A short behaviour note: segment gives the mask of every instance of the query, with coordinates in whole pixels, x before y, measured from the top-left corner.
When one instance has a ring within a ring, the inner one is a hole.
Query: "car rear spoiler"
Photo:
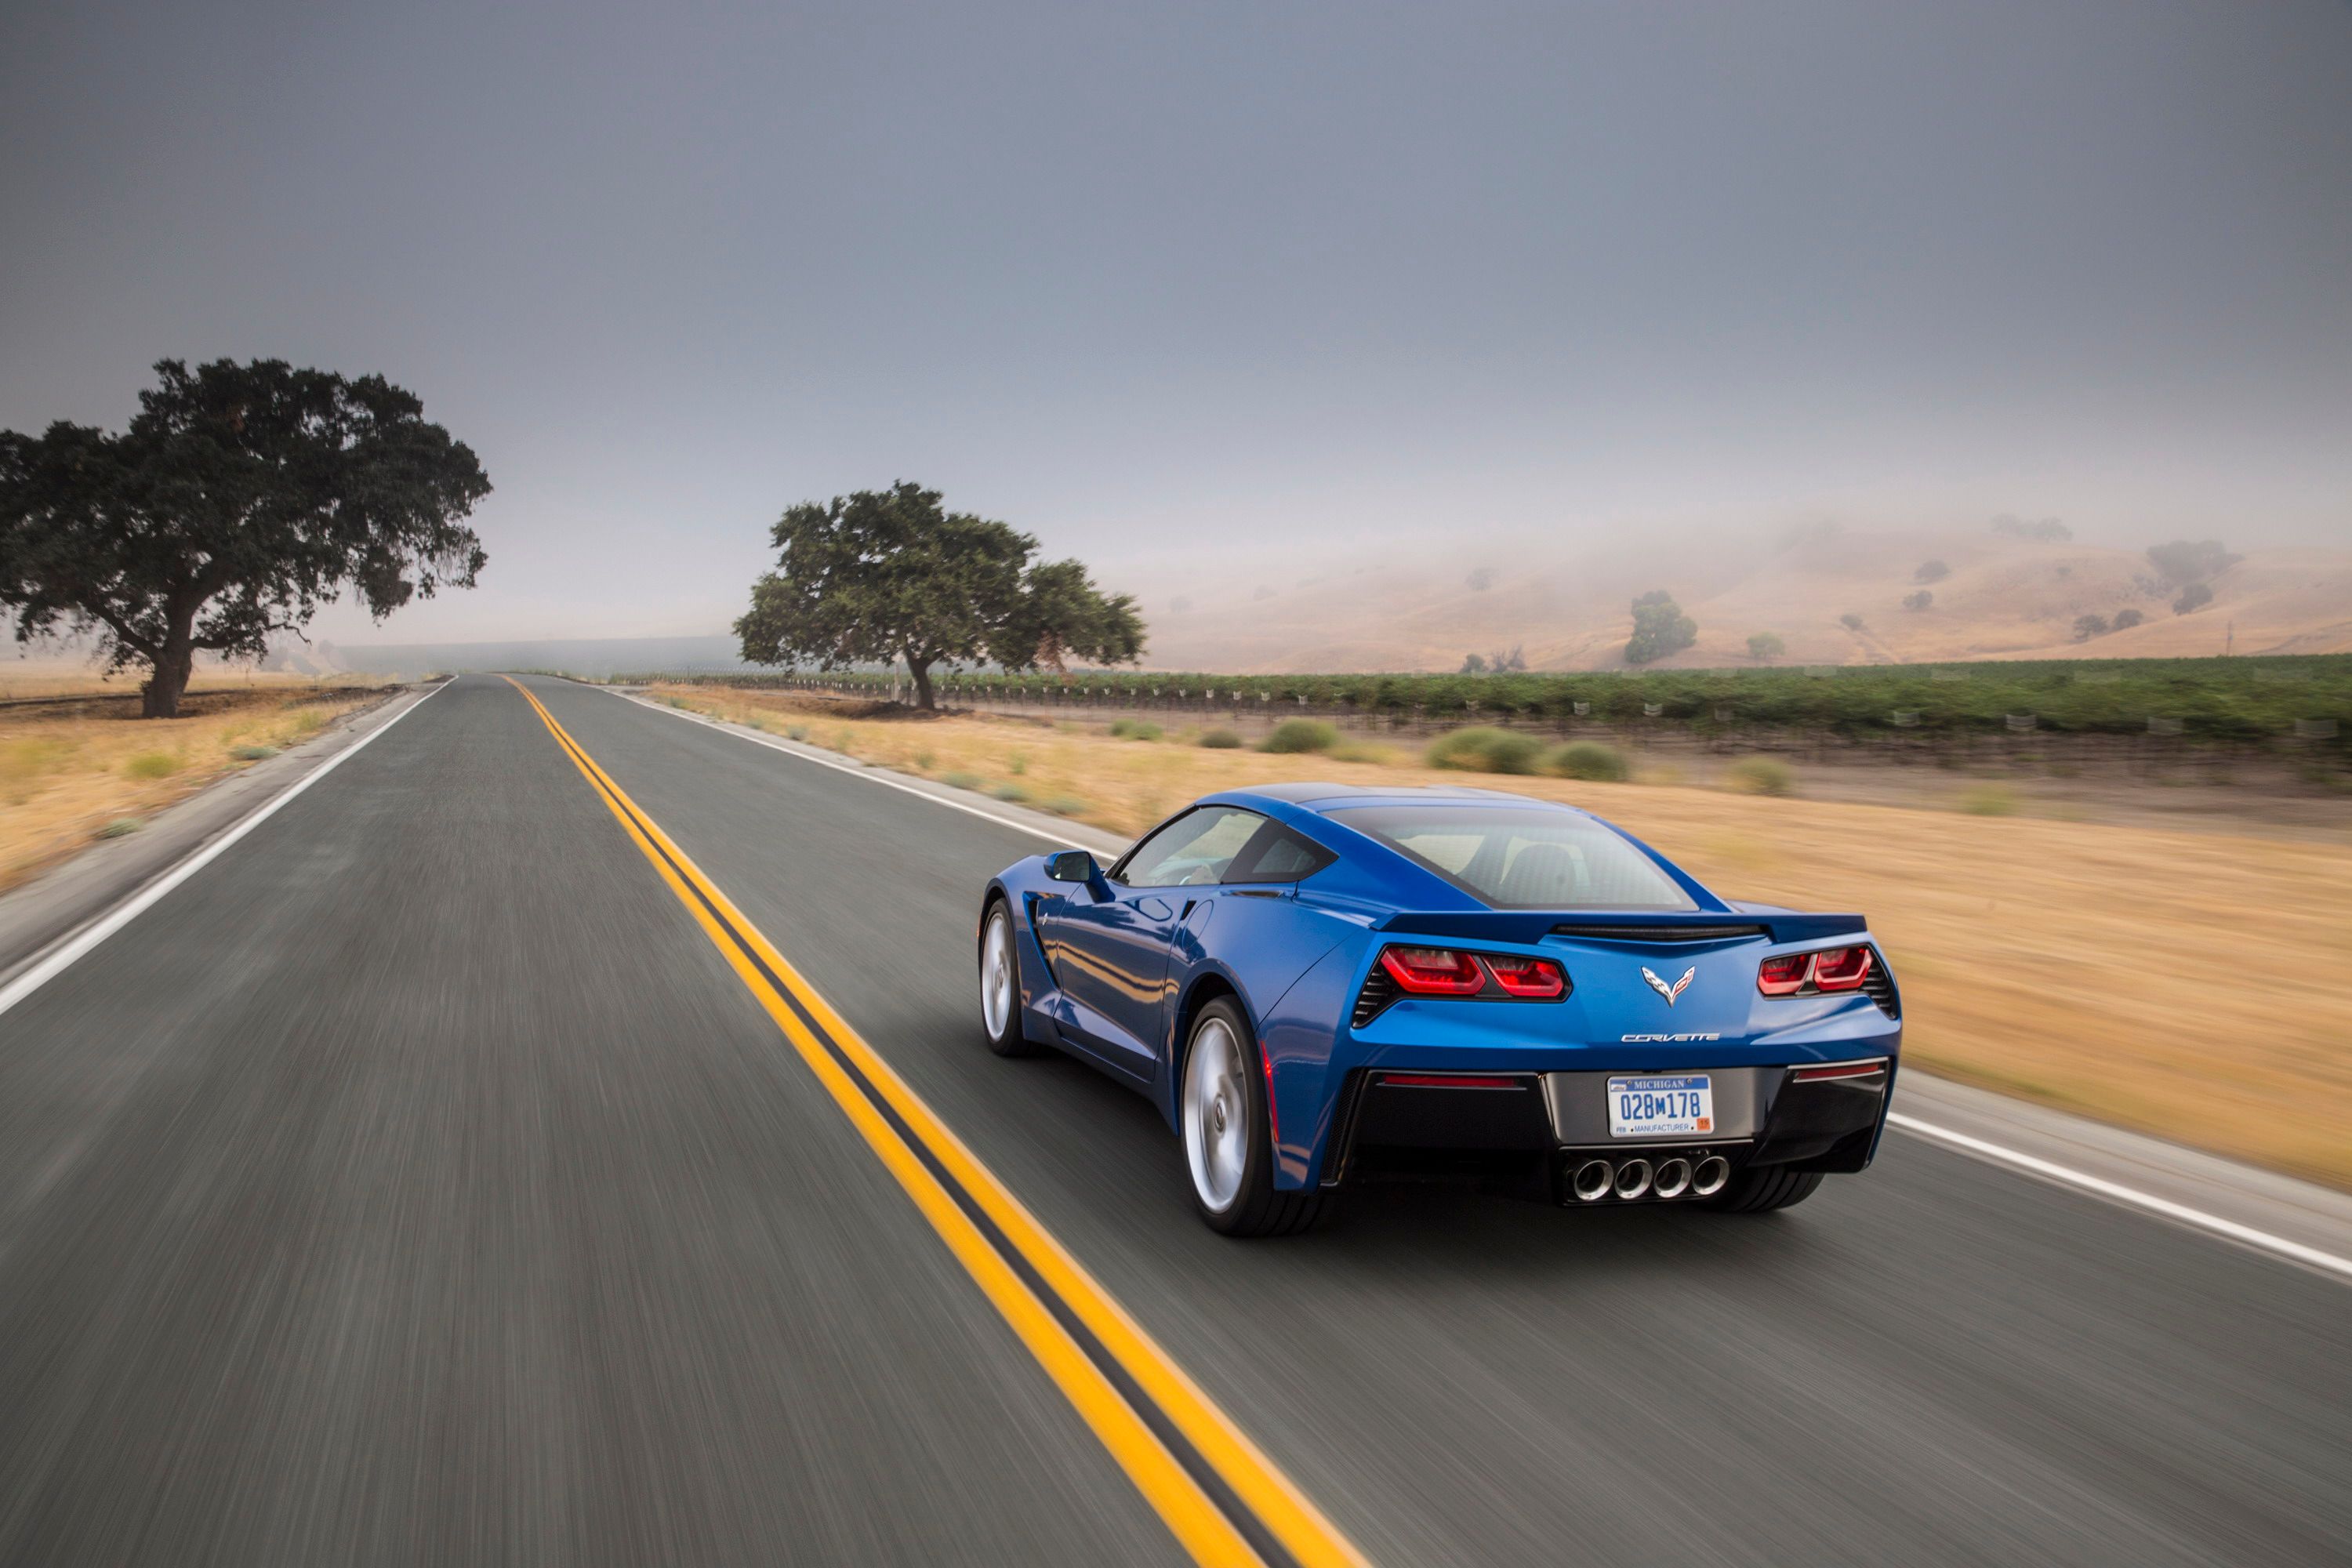
[[[1865,931],[1866,921],[1859,913],[1805,913],[1751,906],[1728,911],[1655,912],[1509,910],[1397,912],[1373,929],[1385,933],[1533,944],[1551,936],[1582,942],[1609,942],[1646,944],[1684,944],[1762,939],[1780,944],[1822,940]]]

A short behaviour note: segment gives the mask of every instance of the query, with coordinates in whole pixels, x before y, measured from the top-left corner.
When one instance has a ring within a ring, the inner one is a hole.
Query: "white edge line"
[[[672,709],[630,693],[600,688],[614,695],[657,713],[698,722],[742,740],[804,761],[840,771],[1053,843],[1073,847],[1068,837],[909,784],[863,764],[841,762],[768,737],[689,710]]]
[[[2137,1208],[2315,1268],[2352,1279],[2352,1260],[2153,1194],[1891,1110],[1886,1119],[1890,1125],[1948,1144],[1991,1163],[2008,1165],[2042,1179],[2074,1187],[2118,1204]]]
[[[5,1014],[177,888],[342,763],[415,710],[449,682],[444,680],[392,718],[332,754],[255,811],[38,960],[0,991],[0,1014]]]
[[[2321,1270],[2352,1279],[2352,1260],[2183,1205],[2020,1152],[1890,1111],[1888,1124],[1948,1144],[1990,1163],[2005,1165],[2197,1228]],[[755,744],[856,776],[1059,844],[1067,840],[1045,829],[920,789],[861,765],[835,761],[690,710],[669,708],[637,696],[603,689],[650,710],[697,721]]]

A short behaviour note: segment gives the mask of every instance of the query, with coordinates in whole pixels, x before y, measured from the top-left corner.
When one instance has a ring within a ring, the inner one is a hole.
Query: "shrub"
[[[278,754],[278,748],[264,744],[247,743],[230,747],[230,755],[236,760],[248,762],[260,761]]]
[[[102,839],[117,838],[139,831],[142,825],[139,818],[124,817],[110,822],[98,831],[97,837]]]
[[[968,790],[977,790],[983,781],[976,774],[962,771],[950,771],[941,775],[941,782],[952,787]]]
[[[1045,802],[1045,809],[1057,816],[1071,817],[1082,816],[1088,807],[1084,800],[1069,795],[1057,795]]]
[[[1737,760],[1726,771],[1727,786],[1739,793],[1770,796],[1786,796],[1794,794],[1794,773],[1789,766],[1774,759],[1763,757],[1748,757]]]
[[[1543,752],[1539,743],[1531,737],[1492,727],[1465,728],[1440,737],[1428,747],[1424,758],[1432,767],[1510,774],[1533,773]]]
[[[1196,741],[1199,746],[1207,749],[1239,749],[1243,744],[1241,737],[1230,730],[1213,729],[1202,732]]]
[[[1113,737],[1154,742],[1161,738],[1162,731],[1159,725],[1140,720],[1119,720],[1114,721],[1108,730]]]
[[[990,792],[996,799],[1008,803],[1016,804],[1025,803],[1031,798],[1028,790],[1022,785],[1014,783],[1008,782],[997,786]]]
[[[123,763],[122,772],[130,778],[141,780],[159,780],[175,774],[183,764],[179,757],[172,753],[161,752],[150,752],[133,755]]]
[[[934,764],[936,759],[934,753],[927,748],[915,752],[911,760],[914,766],[918,771],[928,772]]]
[[[801,724],[787,725],[785,731],[787,738],[795,742],[806,742],[809,733],[808,726]]]
[[[1328,722],[1307,718],[1293,718],[1278,723],[1258,749],[1270,753],[1304,753],[1328,751],[1339,740],[1338,730]]]
[[[1007,760],[1007,771],[1017,776],[1025,774],[1029,760],[1025,752],[1016,751],[1009,754]]]
[[[1959,808],[1968,814],[1992,816],[2012,816],[2016,808],[2015,796],[2006,785],[1995,782],[1973,786],[1962,794]]]
[[[1786,650],[1785,641],[1776,633],[1767,631],[1751,635],[1746,641],[1749,656],[1759,662],[1784,654]]]
[[[1594,741],[1576,741],[1554,748],[1543,757],[1543,771],[1558,776],[1596,782],[1622,782],[1629,776],[1630,770],[1622,754],[1614,748]]]

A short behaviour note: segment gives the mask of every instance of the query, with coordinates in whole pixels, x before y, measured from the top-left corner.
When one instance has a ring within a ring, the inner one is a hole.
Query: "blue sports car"
[[[1897,1060],[1902,1008],[1894,978],[1860,915],[1804,913],[1720,898],[1649,847],[1584,811],[1497,792],[1296,784],[1212,794],[1160,825],[1106,870],[1083,849],[1025,858],[988,883],[977,939],[983,1023],[999,1055],[1059,1047],[1149,1095],[1181,1135],[1198,1212],[1212,1227],[1238,1237],[1304,1230],[1333,1189],[1383,1179],[1469,1178],[1489,1189],[1580,1206],[1678,1201],[1751,1213],[1799,1203],[1829,1173],[1863,1171],[1875,1152]]]

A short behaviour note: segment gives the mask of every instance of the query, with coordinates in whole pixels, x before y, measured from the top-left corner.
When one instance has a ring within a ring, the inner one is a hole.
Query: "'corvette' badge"
[[[1695,966],[1686,969],[1682,975],[1670,985],[1650,968],[1643,966],[1641,972],[1646,984],[1663,997],[1671,1008],[1682,992],[1691,984],[1696,973]]]

